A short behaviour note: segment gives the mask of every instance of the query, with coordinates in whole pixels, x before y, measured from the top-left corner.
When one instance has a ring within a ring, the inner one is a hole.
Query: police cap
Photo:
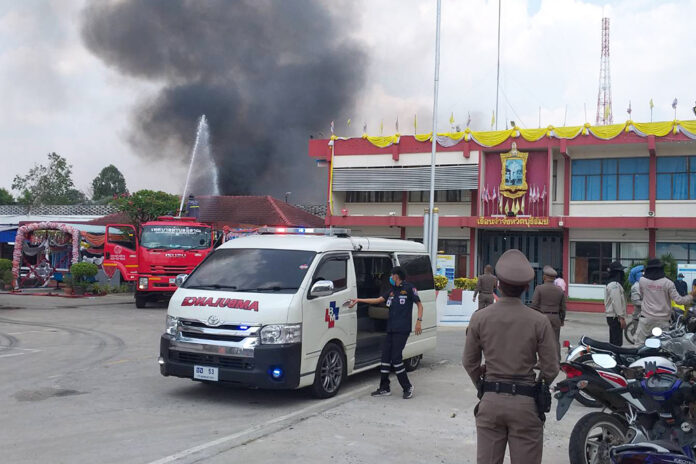
[[[509,249],[499,259],[496,264],[496,274],[499,280],[511,285],[520,286],[527,285],[534,277],[535,273],[525,255],[520,251],[516,249]]]
[[[543,275],[550,277],[557,277],[557,273],[553,267],[546,265],[543,269]]]

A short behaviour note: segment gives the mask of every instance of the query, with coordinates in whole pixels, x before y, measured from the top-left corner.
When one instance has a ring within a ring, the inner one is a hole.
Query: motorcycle
[[[562,368],[568,377],[555,386],[557,404],[557,420],[561,420],[581,390],[604,407],[604,411],[591,412],[580,419],[572,430],[569,446],[570,464],[609,463],[611,448],[631,442],[636,443],[636,437],[651,439],[661,434],[655,430],[656,406],[655,399],[648,395],[637,395],[628,391],[627,387],[632,380],[648,378],[657,375],[656,380],[670,374],[680,379],[693,379],[693,368],[686,365],[678,366],[666,357],[650,356],[638,359],[625,367],[619,367],[616,358],[616,354],[602,353],[591,354],[592,363],[572,361],[563,363]],[[661,346],[661,342],[657,337],[646,340],[646,347],[657,351]],[[691,356],[686,364],[696,365],[696,357]]]
[[[616,447],[610,450],[610,458],[614,464],[641,462],[678,463],[694,463],[696,443],[695,418],[693,404],[696,400],[696,386],[692,384],[693,372],[689,372],[685,377],[674,374],[658,373],[653,371],[652,375],[647,375],[642,379],[630,381],[626,387],[614,389],[615,393],[629,392],[634,398],[639,398],[648,407],[647,411],[632,415],[629,421],[629,434],[632,438],[629,444]],[[637,460],[639,456],[644,456],[644,460]]]
[[[577,347],[572,347],[567,341],[563,343],[568,349],[567,362],[572,361],[592,364],[592,353],[603,353],[611,355],[617,362],[617,372],[644,357],[655,356],[667,358],[678,364],[685,361],[687,357],[692,356],[696,353],[696,334],[685,332],[682,327],[666,332],[659,331],[658,337],[661,341],[661,346],[657,348],[651,348],[644,345],[637,347],[621,347],[592,339],[588,337],[582,337]],[[588,407],[601,407],[601,403],[581,390],[576,399],[582,404]]]

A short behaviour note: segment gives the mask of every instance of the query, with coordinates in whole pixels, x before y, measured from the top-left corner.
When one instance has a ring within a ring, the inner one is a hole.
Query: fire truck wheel
[[[137,293],[135,295],[135,304],[136,308],[145,308],[147,304],[149,298],[145,295],[141,295]]]

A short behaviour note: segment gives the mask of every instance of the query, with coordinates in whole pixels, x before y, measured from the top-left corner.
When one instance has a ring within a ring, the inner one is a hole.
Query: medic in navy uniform
[[[422,331],[423,306],[418,295],[416,288],[411,284],[405,281],[405,272],[400,266],[392,268],[390,280],[391,287],[384,295],[377,298],[366,298],[352,299],[349,305],[351,307],[358,303],[364,303],[374,305],[385,303],[389,310],[389,315],[387,323],[387,335],[382,350],[382,356],[380,369],[381,379],[379,388],[373,392],[371,396],[386,396],[391,395],[389,377],[390,367],[394,368],[398,380],[403,390],[403,399],[412,398],[414,389],[409,381],[403,361],[402,353],[412,329],[412,311],[414,302],[418,308],[418,315],[415,330],[415,335],[420,335]]]

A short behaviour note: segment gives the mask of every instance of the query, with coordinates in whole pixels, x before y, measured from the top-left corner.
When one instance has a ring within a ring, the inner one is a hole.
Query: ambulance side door
[[[346,252],[324,254],[316,267],[306,294],[303,306],[303,337],[302,346],[303,354],[302,373],[313,372],[316,368],[316,364],[322,350],[328,341],[335,339],[341,340],[346,349],[346,359],[351,359],[354,350],[357,325],[356,314],[356,307],[348,308],[347,304],[351,298],[356,298],[357,294],[353,265],[350,253]],[[310,295],[312,285],[319,280],[328,280],[333,282],[334,290],[331,295],[322,297],[314,297]]]

